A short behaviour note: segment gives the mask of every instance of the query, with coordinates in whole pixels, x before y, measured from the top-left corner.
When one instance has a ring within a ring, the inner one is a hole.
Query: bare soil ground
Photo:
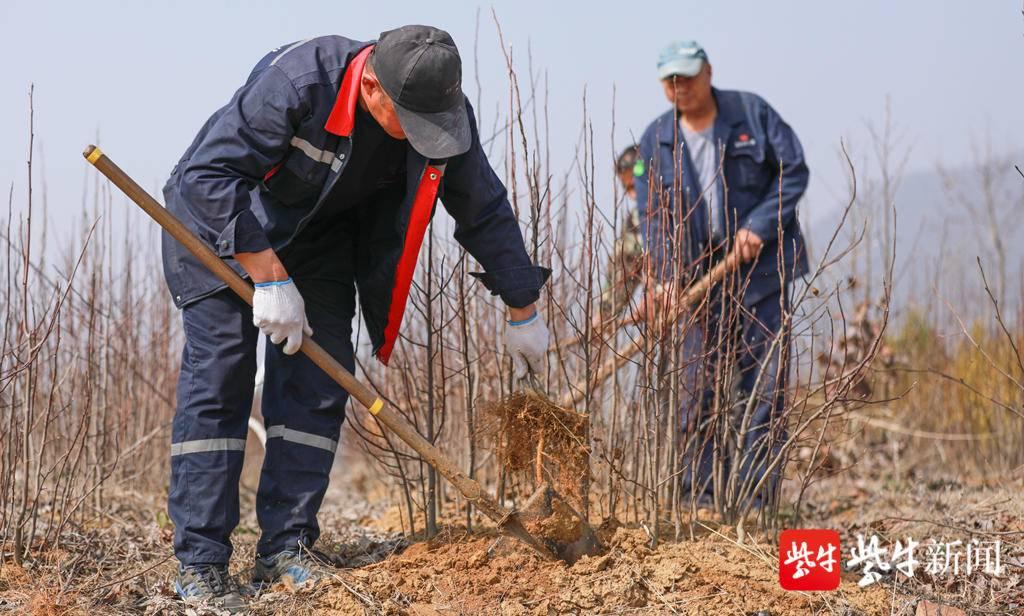
[[[778,549],[767,535],[748,533],[741,544],[733,528],[720,526],[708,512],[676,542],[671,523],[660,528],[664,540],[653,550],[647,529],[611,519],[593,521],[609,551],[605,556],[584,558],[572,566],[542,562],[524,548],[497,540],[487,523],[475,523],[473,532],[466,532],[463,515],[452,507],[440,534],[428,541],[402,535],[403,514],[383,498],[366,501],[364,480],[351,472],[337,475],[321,512],[322,537],[318,545],[335,563],[329,580],[314,590],[294,592],[281,588],[265,593],[251,604],[254,614],[408,614],[422,616],[466,614],[754,614],[762,610],[774,616],[814,614],[871,615],[1024,614],[1024,484],[1019,478],[985,485],[965,485],[949,480],[895,482],[860,478],[849,472],[816,483],[808,493],[800,528],[832,528],[840,531],[844,560],[858,533],[877,534],[886,546],[907,535],[917,539],[1000,539],[1005,573],[999,579],[979,573],[935,579],[920,573],[912,579],[890,574],[873,586],[859,587],[860,572],[844,570],[840,589],[822,594],[784,591],[778,583]],[[108,494],[103,509],[90,511],[87,521],[70,529],[61,544],[38,553],[21,567],[7,558],[0,567],[0,613],[49,615],[82,614],[189,614],[175,599],[172,588],[176,564],[171,554],[172,529],[165,515],[165,496],[124,491]],[[247,580],[258,532],[251,502],[259,456],[253,455],[243,476],[243,519],[234,536],[233,573]],[[930,611],[932,603],[962,610]]]

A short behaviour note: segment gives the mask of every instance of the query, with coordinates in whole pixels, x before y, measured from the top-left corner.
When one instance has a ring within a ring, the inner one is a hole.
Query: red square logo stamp
[[[781,532],[779,543],[779,577],[781,586],[787,590],[812,591],[833,591],[840,585],[840,566],[841,560],[840,537],[837,531],[825,529],[792,529]]]

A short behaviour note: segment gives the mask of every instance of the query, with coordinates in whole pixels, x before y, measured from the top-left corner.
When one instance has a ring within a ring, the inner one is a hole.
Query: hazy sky
[[[1019,0],[949,1],[759,1],[541,2],[494,2],[507,41],[525,73],[527,45],[531,45],[534,67],[548,70],[552,154],[556,171],[566,168],[579,135],[584,88],[593,118],[599,165],[611,166],[613,88],[616,108],[615,145],[622,148],[667,106],[655,74],[656,52],[670,39],[697,38],[708,49],[718,87],[748,89],[763,95],[795,129],[804,144],[812,171],[812,189],[804,208],[831,209],[844,185],[836,153],[840,138],[847,137],[864,150],[866,121],[880,122],[888,94],[894,115],[914,149],[910,169],[931,169],[938,160],[953,166],[970,160],[970,139],[990,130],[996,150],[1019,150],[1024,142],[1024,24]],[[466,65],[465,90],[476,100],[472,53],[477,5],[460,2],[218,2],[124,1],[61,2],[6,0],[0,1],[0,56],[6,61],[0,98],[0,181],[23,196],[27,137],[27,94],[30,81],[35,83],[36,137],[44,159],[51,212],[70,217],[79,209],[85,164],[80,151],[99,134],[104,151],[148,188],[158,186],[209,114],[227,101],[262,54],[283,43],[323,34],[340,34],[358,39],[373,39],[380,31],[407,23],[429,23],[447,29],[459,45]],[[483,122],[493,122],[497,103],[506,103],[507,78],[488,4],[480,7],[479,78],[484,91]],[[599,198],[610,194],[611,176],[599,186]]]

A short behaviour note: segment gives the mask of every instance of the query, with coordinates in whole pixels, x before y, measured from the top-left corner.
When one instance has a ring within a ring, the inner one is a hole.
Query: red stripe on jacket
[[[355,120],[355,112],[360,87],[360,83],[366,61],[375,45],[369,45],[353,57],[346,69],[335,103],[324,127],[326,131],[339,136],[350,137],[353,131]]]
[[[383,344],[376,352],[377,359],[387,366],[396,341],[403,318],[411,284],[421,246],[431,215],[441,178],[441,171],[432,166],[427,165],[416,192],[408,224],[402,253],[396,269],[389,312]]]

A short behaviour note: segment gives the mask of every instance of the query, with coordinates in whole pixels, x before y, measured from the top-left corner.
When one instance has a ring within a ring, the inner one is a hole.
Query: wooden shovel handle
[[[735,269],[737,261],[734,253],[730,253],[727,257],[717,264],[704,276],[686,290],[681,299],[682,306],[691,306],[701,299],[707,292],[709,288],[718,282],[730,271]],[[586,334],[592,339],[602,338],[611,335],[625,327],[636,324],[639,316],[635,313],[631,312],[621,316],[617,315],[604,321],[593,328]],[[554,352],[559,349],[565,350],[583,343],[585,338],[578,335],[571,335],[557,341],[549,348],[549,352]]]
[[[674,313],[669,321],[674,323],[693,306],[702,301],[712,287],[718,283],[730,272],[738,267],[738,261],[734,253],[730,253],[727,257],[717,264],[706,274],[684,291],[679,301],[674,307]],[[597,387],[640,352],[642,346],[632,339],[622,345],[602,363],[600,367],[590,375],[591,388]],[[570,384],[570,388],[559,402],[560,406],[567,408],[582,400],[584,394],[587,390],[588,378],[583,378],[578,383]],[[629,324],[635,323],[635,318],[631,317],[622,322],[619,327]]]

